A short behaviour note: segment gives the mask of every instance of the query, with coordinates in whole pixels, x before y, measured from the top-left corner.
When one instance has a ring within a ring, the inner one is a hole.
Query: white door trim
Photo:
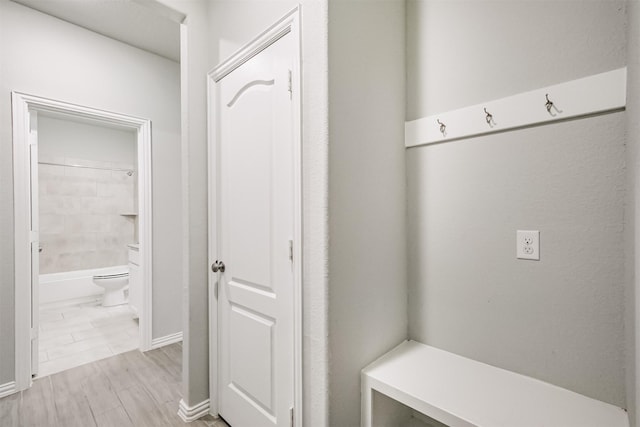
[[[152,219],[151,156],[151,124],[149,120],[72,104],[12,91],[13,125],[14,211],[15,289],[15,354],[16,392],[31,387],[31,344],[30,340],[31,292],[30,288],[31,274],[31,251],[29,243],[30,223],[30,202],[31,182],[29,152],[29,111],[61,113],[137,131],[139,199],[139,231],[140,253],[142,264],[142,288],[143,296],[142,311],[139,322],[140,328],[140,350],[145,351],[151,349],[152,335]]]
[[[300,5],[289,12],[274,24],[219,65],[208,73],[208,116],[208,171],[209,179],[208,198],[209,224],[216,224],[215,228],[210,226],[208,243],[209,265],[218,258],[217,249],[217,231],[219,216],[216,203],[218,191],[219,177],[218,158],[219,142],[216,137],[217,115],[215,101],[218,81],[287,34],[292,34],[296,48],[294,66],[292,73],[292,89],[294,120],[294,133],[297,137],[294,142],[294,245],[293,249],[294,263],[294,414],[293,424],[299,426],[303,424],[303,406],[302,393],[303,389],[302,364],[303,331],[302,326],[302,246],[303,242],[302,227],[302,160],[301,105],[301,68]],[[218,413],[218,339],[217,322],[218,315],[217,304],[217,275],[209,269],[209,369],[210,413],[216,417]]]

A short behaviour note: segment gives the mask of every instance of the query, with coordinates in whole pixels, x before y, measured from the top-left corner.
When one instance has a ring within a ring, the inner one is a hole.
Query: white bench
[[[629,427],[627,412],[620,408],[541,381],[482,363],[413,341],[406,341],[362,370],[362,427],[380,425],[399,425],[373,419],[375,391],[450,427]]]

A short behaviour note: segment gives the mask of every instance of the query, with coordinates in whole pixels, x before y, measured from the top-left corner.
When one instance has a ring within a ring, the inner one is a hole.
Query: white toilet
[[[129,283],[129,274],[127,266],[122,267],[117,267],[103,274],[93,276],[93,283],[104,288],[104,292],[102,300],[102,306],[107,307],[119,305],[127,303],[128,299],[125,290]]]

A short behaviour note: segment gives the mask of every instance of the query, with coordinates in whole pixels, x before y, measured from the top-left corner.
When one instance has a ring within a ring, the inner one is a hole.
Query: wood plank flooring
[[[221,420],[217,420],[209,415],[186,425],[177,415],[181,389],[181,368],[182,346],[178,343],[144,353],[135,350],[35,380],[33,386],[28,390],[0,399],[0,426],[5,427],[156,427],[229,427]]]

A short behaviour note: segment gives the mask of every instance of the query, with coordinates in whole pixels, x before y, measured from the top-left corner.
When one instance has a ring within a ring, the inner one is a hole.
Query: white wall
[[[631,228],[624,216],[625,190],[625,123],[628,113],[618,113],[407,150],[409,241],[409,325],[411,338],[506,369],[529,375],[622,407],[627,407],[625,384],[625,234]],[[507,2],[410,1],[407,10],[407,119],[413,119],[625,66],[625,2],[618,1],[565,2],[531,1]],[[515,230],[534,229],[541,231],[541,260],[537,262],[515,260]]]
[[[368,364],[407,338],[406,235],[406,203],[404,147],[405,21],[404,1],[384,0],[372,2],[345,0],[330,0],[329,5],[329,127],[330,131],[329,184],[329,305],[330,379],[329,426],[356,426],[360,424],[360,371]]]
[[[181,143],[179,156],[181,163],[181,204],[183,225],[181,237],[173,243],[180,246],[181,254],[173,259],[182,265],[183,358],[182,371],[182,400],[191,407],[209,399],[209,339],[208,310],[209,298],[207,277],[209,269],[207,241],[208,228],[207,223],[207,101],[206,73],[211,66],[208,50],[211,43],[207,19],[210,2],[206,0],[159,0],[162,4],[186,16],[181,26]]]
[[[40,13],[6,0],[0,0],[0,96],[0,236],[0,338],[4,344],[0,348],[0,385],[14,378],[14,337],[13,230],[11,118],[10,91],[16,91],[151,119],[153,123],[154,256],[153,337],[161,337],[181,330],[181,309],[174,302],[180,300],[181,266],[174,261],[180,258],[181,217],[178,202],[181,198],[179,157],[180,153],[179,64],[104,37]]]
[[[38,153],[41,161],[43,157],[51,158],[56,157],[73,158],[123,164],[135,164],[136,152],[136,133],[131,130],[125,130],[84,122],[69,120],[65,118],[51,117],[41,113],[38,118]]]

